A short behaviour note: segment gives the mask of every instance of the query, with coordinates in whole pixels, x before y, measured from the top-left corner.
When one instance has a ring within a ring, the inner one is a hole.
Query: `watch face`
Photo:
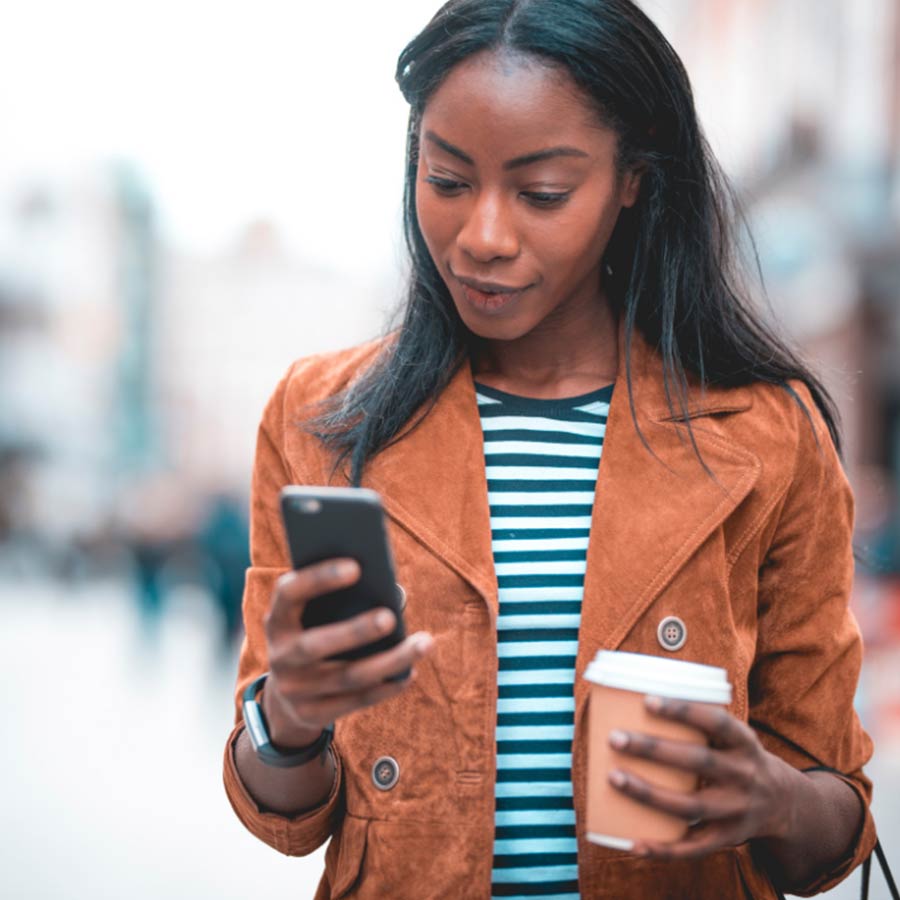
[[[275,753],[265,723],[260,707],[254,700],[244,706],[244,718],[251,743],[258,754],[269,752]]]

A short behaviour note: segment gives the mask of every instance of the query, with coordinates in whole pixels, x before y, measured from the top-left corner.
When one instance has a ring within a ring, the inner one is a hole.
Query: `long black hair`
[[[400,326],[390,334],[372,365],[347,389],[329,399],[320,414],[306,425],[336,452],[336,467],[349,458],[351,482],[358,485],[366,462],[426,415],[449,380],[479,342],[463,323],[424,242],[416,214],[416,180],[420,120],[428,100],[454,66],[481,51],[509,52],[565,69],[594,105],[602,121],[617,133],[619,171],[638,166],[643,170],[639,199],[631,209],[623,209],[605,252],[605,290],[618,315],[624,316],[627,348],[635,327],[662,356],[666,397],[672,413],[686,423],[695,451],[699,454],[687,414],[688,373],[707,385],[734,386],[760,381],[783,386],[810,415],[787,379],[799,379],[807,385],[840,454],[841,443],[836,406],[823,385],[794,351],[775,333],[749,299],[739,236],[743,220],[732,192],[699,127],[688,76],[677,54],[654,24],[631,0],[449,0],[400,54],[395,77],[409,105],[403,226],[412,267]],[[626,373],[632,416],[636,418],[632,394],[630,352],[626,352]]]

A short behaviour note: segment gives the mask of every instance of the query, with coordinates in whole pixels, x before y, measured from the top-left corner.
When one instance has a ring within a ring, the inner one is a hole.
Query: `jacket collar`
[[[593,510],[577,670],[583,672],[587,654],[618,647],[641,615],[697,549],[750,491],[762,467],[756,455],[696,421],[692,423],[697,447],[717,480],[710,479],[697,459],[683,423],[675,422],[664,398],[661,356],[635,331],[631,344],[631,371],[634,407],[640,428],[652,451],[644,445],[632,418],[626,381],[624,326],[620,322],[617,378],[610,409]],[[441,394],[433,409],[418,425],[372,460],[362,483],[381,493],[387,514],[463,578],[480,594],[495,616],[497,607],[497,586],[492,553],[482,434],[471,367],[464,363]],[[748,388],[702,390],[693,382],[690,386],[689,416],[693,419],[750,409],[753,396]]]

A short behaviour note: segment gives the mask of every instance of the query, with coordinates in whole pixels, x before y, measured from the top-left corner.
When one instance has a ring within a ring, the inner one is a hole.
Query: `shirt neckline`
[[[575,408],[598,402],[610,402],[614,386],[614,382],[594,391],[574,396],[562,398],[535,398],[509,393],[493,387],[475,381],[474,385],[477,393],[499,401],[505,405],[537,413],[546,413],[570,411]]]

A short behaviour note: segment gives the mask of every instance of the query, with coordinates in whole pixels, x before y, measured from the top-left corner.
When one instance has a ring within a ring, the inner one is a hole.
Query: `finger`
[[[756,740],[754,733],[750,727],[730,714],[723,708],[717,705],[649,696],[645,700],[645,706],[654,715],[667,719],[684,723],[706,733],[715,746],[726,748],[744,747],[755,744]]]
[[[690,822],[704,822],[731,818],[746,811],[747,802],[743,795],[737,792],[711,788],[684,793],[654,785],[634,774],[620,769],[613,769],[609,776],[610,783],[622,793],[646,805]]]
[[[631,851],[637,855],[667,860],[698,858],[724,848],[736,846],[744,841],[736,822],[721,821],[706,824],[690,830],[684,839],[666,843],[645,841],[637,842]]]
[[[393,632],[397,622],[395,614],[387,608],[377,608],[335,624],[318,626],[304,630],[285,647],[279,661],[285,666],[296,666],[307,665],[347,651],[368,645]]]
[[[419,632],[410,636],[393,648],[383,652],[347,665],[339,675],[340,681],[346,691],[369,687],[399,675],[409,669],[430,650],[434,643],[433,637],[426,632]]]
[[[709,746],[665,739],[641,733],[613,730],[609,736],[609,743],[617,751],[624,754],[650,760],[682,770],[691,772],[709,781],[726,781],[730,778],[737,779],[736,765],[727,752],[714,749]]]
[[[364,690],[351,692],[305,701],[296,707],[295,714],[297,720],[310,727],[321,728],[356,710],[377,704],[393,697],[403,692],[411,682],[411,678],[400,682],[384,682]]]
[[[353,559],[336,558],[311,565],[282,575],[276,583],[272,604],[265,621],[266,632],[271,640],[284,631],[297,631],[300,627],[300,618],[306,604],[315,597],[348,587],[356,582],[361,574],[359,564]]]
[[[370,689],[412,668],[415,662],[428,652],[433,643],[433,638],[424,631],[410,636],[393,648],[358,661],[347,662],[327,660],[299,671],[295,669],[284,679],[291,682],[291,689],[285,693],[292,693],[295,698],[326,697]]]

